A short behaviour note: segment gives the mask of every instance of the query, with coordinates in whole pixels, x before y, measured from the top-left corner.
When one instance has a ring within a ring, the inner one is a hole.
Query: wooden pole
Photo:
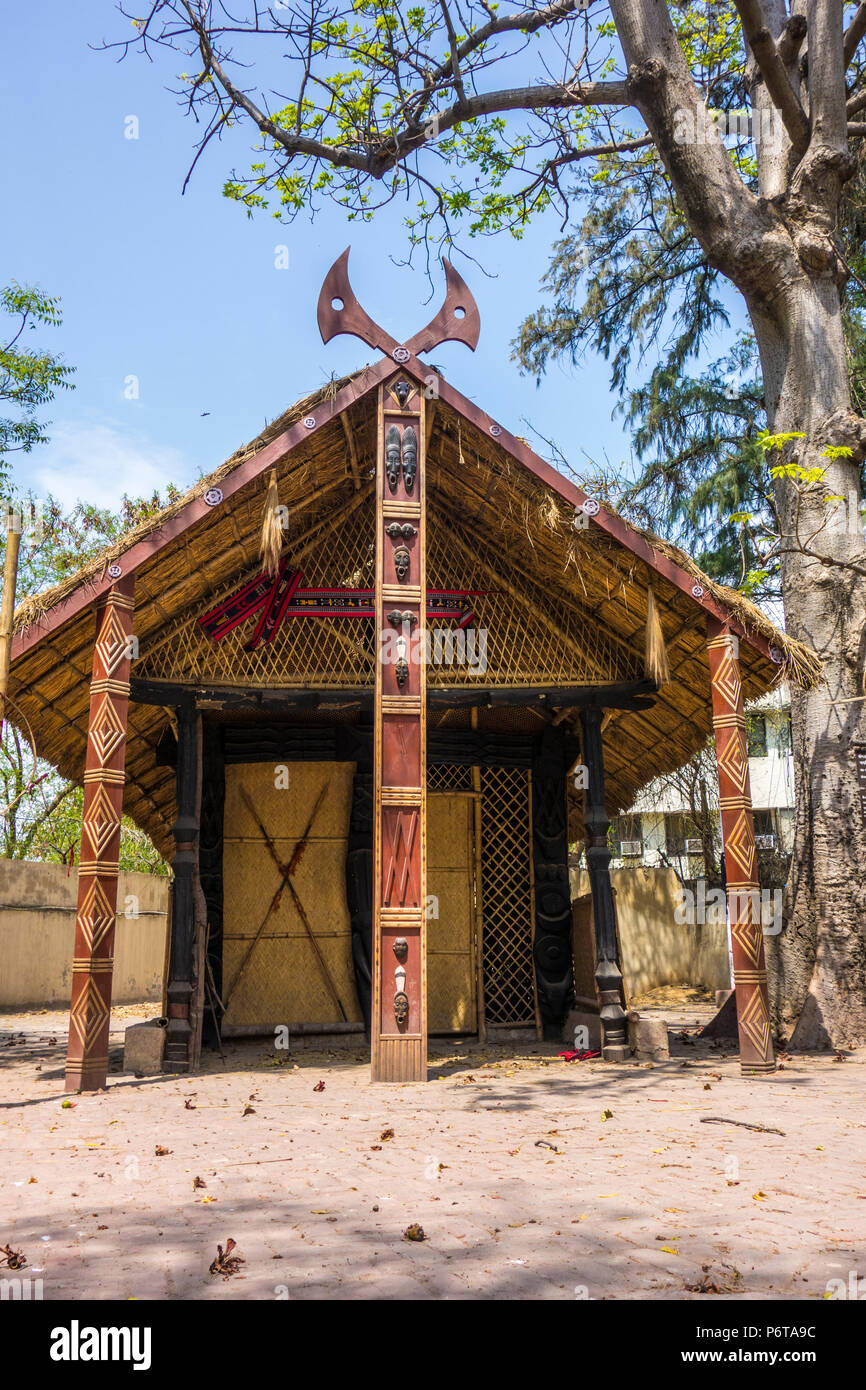
[[[191,1008],[196,981],[195,943],[196,911],[195,877],[198,873],[202,758],[202,719],[192,699],[187,699],[177,707],[178,728],[176,780],[177,818],[173,827],[175,841],[172,928],[167,995],[168,1022],[162,1070],[173,1073],[187,1073],[190,1069],[198,1046],[191,1027],[194,1021]]]
[[[19,555],[22,529],[20,523],[16,526],[16,517],[14,511],[10,511],[6,537],[2,599],[0,606],[0,736],[2,732],[5,715],[6,699],[11,658],[12,632]]]
[[[127,576],[114,583],[97,611],[84,782],[84,793],[65,1090],[98,1090],[106,1084],[120,840],[126,741],[134,593],[134,576]]]
[[[601,731],[603,710],[590,708],[581,712],[584,763],[588,769],[584,818],[586,837],[586,854],[592,893],[597,965],[595,975],[603,1030],[602,1049],[606,1061],[623,1061],[629,1057],[626,1030],[626,1017],[621,1003],[622,977],[617,955],[615,907],[610,874],[610,855],[607,842],[609,823],[606,807],[602,736]]]
[[[707,632],[722,837],[724,850],[741,1063],[743,1073],[770,1073],[776,1071],[771,1036],[761,914],[761,896],[758,878],[738,640],[723,624],[708,615]]]
[[[423,391],[414,381],[398,374],[379,390],[376,504],[376,631],[379,644],[376,666],[374,732],[374,903],[371,1026],[371,1078],[376,1082],[426,1081],[427,1059],[426,950],[426,707],[425,428]]]

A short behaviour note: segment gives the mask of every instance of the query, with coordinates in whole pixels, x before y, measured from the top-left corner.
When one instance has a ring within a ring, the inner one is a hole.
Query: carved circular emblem
[[[220,487],[216,486],[208,489],[204,494],[204,501],[210,508],[220,504],[223,500],[223,492]]]
[[[695,584],[692,588],[691,592],[693,597],[696,599],[702,598],[704,594],[704,588],[699,584]]]
[[[411,359],[411,351],[406,346],[398,346],[393,349],[391,354],[394,360],[398,363],[405,363]]]
[[[303,423],[305,428],[309,430],[315,428],[316,424],[315,417],[309,416],[304,419]]]
[[[409,1001],[405,992],[399,991],[394,998],[394,1014],[395,1020],[398,1025],[402,1025],[407,1021],[409,1013]]]
[[[783,655],[780,649],[775,646],[770,646],[769,653],[770,659],[776,664],[781,665],[783,661]]]
[[[123,572],[121,565],[114,563],[110,565],[109,564],[107,572],[108,576],[113,579],[117,579],[121,577]]]
[[[581,510],[585,515],[592,516],[597,515],[600,509],[600,505],[597,500],[588,497],[581,505]]]
[[[492,423],[489,428],[489,433],[494,437],[498,437],[502,434],[502,430],[501,426],[496,423]]]

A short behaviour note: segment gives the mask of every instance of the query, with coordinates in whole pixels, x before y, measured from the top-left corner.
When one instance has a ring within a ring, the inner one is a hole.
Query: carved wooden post
[[[106,1084],[120,837],[132,643],[134,576],[118,579],[97,611],[97,627],[93,658],[85,771],[68,1047],[65,1090],[97,1090]]]
[[[774,1072],[775,1063],[770,1030],[766,970],[761,919],[761,897],[758,877],[745,728],[745,715],[740,675],[738,639],[715,619],[707,617],[708,647],[719,788],[721,827],[724,851],[740,1048],[741,1069],[748,1073]]]
[[[584,817],[586,834],[586,854],[592,892],[597,964],[595,972],[603,1032],[603,1058],[609,1061],[623,1061],[629,1056],[626,1032],[626,1017],[621,1004],[622,975],[618,962],[614,900],[610,878],[610,855],[607,842],[609,823],[606,809],[601,725],[603,710],[587,707],[581,713],[584,761],[587,768],[587,782]]]
[[[426,624],[424,414],[423,392],[413,380],[398,375],[379,392],[376,512],[376,559],[375,628],[378,647],[376,668],[373,801],[374,847],[373,990],[371,1010],[371,1073],[373,1081],[426,1081],[426,970],[425,941],[426,865],[426,678],[424,651]]]
[[[574,999],[571,902],[568,862],[568,816],[565,755],[565,730],[549,726],[535,742],[532,771],[535,932],[533,951],[538,1000],[545,1039],[560,1041],[565,1020]]]
[[[202,732],[201,717],[190,699],[177,707],[178,735],[176,784],[177,819],[173,827],[176,849],[173,862],[174,880],[172,892],[171,941],[167,995],[168,1022],[164,1051],[163,1070],[167,1072],[185,1072],[189,1070],[191,1045],[190,1004],[194,986],[195,876],[198,872],[198,845],[200,822]]]

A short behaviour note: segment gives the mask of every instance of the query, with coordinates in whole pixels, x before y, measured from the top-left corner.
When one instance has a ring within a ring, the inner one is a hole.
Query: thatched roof
[[[615,712],[604,732],[610,811],[622,810],[651,777],[679,766],[701,746],[711,730],[709,675],[705,647],[707,612],[728,621],[740,637],[744,695],[755,698],[783,678],[805,688],[820,680],[821,664],[813,653],[778,630],[753,603],[709,579],[682,551],[602,508],[585,529],[575,529],[575,510],[586,498],[582,492],[442,380],[428,445],[428,581],[431,587],[462,587],[481,591],[477,609],[493,640],[492,668],[485,674],[432,672],[427,681],[455,685],[526,687],[538,691],[642,678],[647,586],[651,579],[670,657],[672,677],[651,710]],[[229,684],[252,690],[301,685],[345,694],[345,718],[352,718],[352,692],[373,685],[371,658],[357,621],[300,619],[263,658],[226,644],[218,659],[234,661],[230,676],[199,634],[195,618],[256,570],[266,474],[277,467],[280,497],[291,517],[288,551],[304,569],[307,583],[364,585],[372,553],[372,479],[376,432],[376,389],[395,369],[387,359],[303,398],[185,495],[52,590],[25,600],[15,614],[10,718],[33,737],[39,753],[72,779],[83,776],[95,599],[109,587],[108,566],[136,572],[135,630],[142,654],[132,673],[183,680],[195,686]],[[174,803],[173,772],[156,764],[155,749],[168,724],[165,709],[132,702],[130,711],[125,808],[165,852],[170,851]],[[545,718],[569,718],[553,703],[540,703],[523,726],[541,728]],[[507,725],[506,712],[490,708],[479,715],[479,728]],[[217,506],[205,505],[205,493],[219,486],[225,499]],[[456,710],[446,727],[459,728],[463,716]]]

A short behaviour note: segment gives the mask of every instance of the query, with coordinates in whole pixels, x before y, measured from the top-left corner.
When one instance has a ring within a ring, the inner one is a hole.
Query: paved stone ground
[[[225,1064],[211,1053],[201,1074],[188,1078],[112,1076],[107,1092],[63,1101],[64,1015],[35,1014],[0,1018],[0,1243],[23,1251],[47,1298],[467,1298],[824,1299],[829,1280],[866,1275],[866,1050],[845,1058],[793,1056],[772,1079],[744,1080],[729,1049],[694,1042],[692,1025],[675,1037],[672,1061],[648,1066],[561,1062],[553,1046],[486,1047],[434,1043],[428,1086],[372,1087],[362,1051],[275,1053],[261,1041],[230,1044]],[[230,1236],[246,1261],[231,1279],[209,1275],[210,1262]],[[702,1121],[711,1116],[761,1125],[782,1134]],[[117,1069],[125,1012],[114,1020],[113,1065]],[[424,1228],[422,1243],[403,1238],[412,1222]]]

